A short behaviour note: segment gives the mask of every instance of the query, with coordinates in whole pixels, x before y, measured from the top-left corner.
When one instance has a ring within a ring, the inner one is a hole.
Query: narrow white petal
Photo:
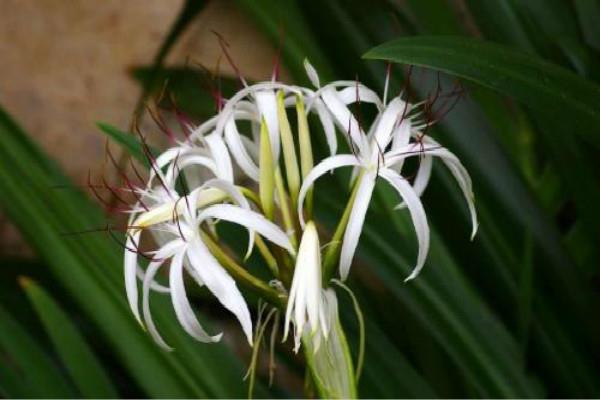
[[[359,102],[364,103],[371,103],[376,105],[379,110],[382,106],[382,101],[376,93],[372,90],[361,84],[357,84],[359,85],[350,86],[343,89],[338,92],[338,95],[342,101],[346,104],[351,104]]]
[[[284,84],[277,82],[262,82],[246,87],[237,92],[234,96],[227,100],[224,107],[217,116],[217,121],[215,129],[217,133],[223,132],[224,126],[230,119],[234,115],[239,104],[245,98],[251,95],[254,95],[259,92],[266,91],[274,91],[280,89],[289,92],[300,93],[301,89],[293,86]]]
[[[138,267],[137,257],[138,257],[137,251],[141,234],[141,230],[131,232],[127,237],[125,245],[124,262],[124,274],[126,294],[130,308],[138,322],[141,324],[141,320],[138,303],[137,271]]]
[[[468,206],[471,218],[472,224],[471,241],[477,233],[478,225],[478,220],[475,205],[471,179],[466,169],[454,154],[444,149],[441,149],[435,152],[437,152],[446,166],[450,171],[456,180],[464,196]]]
[[[206,187],[212,187],[221,190],[229,195],[234,201],[239,206],[244,209],[251,210],[250,205],[248,201],[244,196],[238,187],[229,182],[223,180],[217,179],[207,181],[204,185]],[[245,258],[249,257],[254,247],[255,235],[254,230],[250,229],[248,233],[249,233],[249,241]]]
[[[202,221],[208,218],[214,218],[238,224],[250,230],[254,230],[262,236],[281,247],[285,248],[290,254],[294,254],[294,250],[288,237],[284,231],[272,222],[266,219],[263,215],[251,210],[245,209],[234,205],[224,204],[219,204],[208,207],[201,211],[198,216],[198,221]]]
[[[413,188],[416,194],[420,197],[424,192],[429,182],[431,175],[433,163],[433,158],[430,156],[424,156],[421,160],[419,166],[416,177],[414,181]]]
[[[422,158],[419,165],[413,185],[413,188],[417,196],[421,197],[429,182],[431,175],[433,163],[433,157],[428,155]],[[406,202],[402,202],[394,208],[397,210],[402,209],[406,207]],[[393,170],[396,171],[396,169]]]
[[[304,59],[304,62],[303,62],[305,70],[309,79],[313,85],[313,86],[317,88],[320,87],[320,83],[317,71],[316,70],[309,61],[308,59]]]
[[[381,149],[385,149],[391,140],[392,138],[392,133],[398,121],[402,116],[402,111],[404,108],[404,101],[398,97],[389,103],[389,104],[383,112],[377,124],[377,127],[375,133],[375,139]]]
[[[252,323],[249,310],[247,305],[235,282],[214,257],[199,238],[195,238],[189,245],[187,254],[191,267],[193,267],[212,294],[220,301],[222,305],[232,312],[238,319],[247,338],[251,346],[252,344]]]
[[[286,312],[284,337],[287,337],[287,333],[289,329],[290,318],[293,312],[293,321],[295,329],[295,350],[297,350],[307,322],[313,334],[316,332],[319,326],[319,321],[322,304],[321,294],[322,284],[322,277],[320,247],[318,235],[315,225],[312,221],[307,224],[302,236],[296,261],[290,294],[288,301]]]
[[[168,168],[163,180],[164,184],[171,189],[175,189],[177,180],[180,172],[184,172],[189,166],[200,166],[206,168],[207,171],[201,171],[210,175],[219,176],[219,170],[216,164],[212,158],[206,155],[200,154],[197,152],[189,152],[186,154],[178,157],[174,159],[172,164]],[[193,173],[197,174],[199,171],[193,169]]]
[[[251,158],[256,165],[257,165],[259,159],[260,153],[259,147],[258,144],[258,139],[256,142],[252,141],[249,137],[242,135],[240,138],[248,153]],[[254,125],[258,127],[260,125]]]
[[[156,262],[160,262],[166,259],[171,257],[180,250],[182,245],[182,241],[176,239],[163,243],[158,251],[153,252],[149,253],[152,254],[153,258],[157,260]],[[162,293],[166,293],[170,292],[169,287],[163,285],[156,282],[153,277],[148,283],[151,290],[156,291]],[[138,265],[137,275],[139,280],[146,283],[150,267],[145,271]]]
[[[205,134],[210,131],[215,129],[216,125],[219,120],[219,116],[218,114],[205,121],[200,125],[194,129],[194,131],[190,134],[189,141],[191,142],[196,141],[202,139]]]
[[[155,281],[151,281],[153,282],[150,282],[150,289],[157,292],[162,293],[167,293],[169,292],[169,288]],[[147,273],[142,268],[138,266],[137,271],[137,277],[140,281],[144,281]]]
[[[205,138],[207,144],[211,152],[217,168],[218,173],[217,176],[222,179],[232,183],[234,178],[233,169],[230,156],[226,146],[221,135],[211,134]]]
[[[222,338],[222,333],[213,336],[209,335],[202,327],[197,319],[191,306],[188,301],[183,278],[183,261],[185,253],[181,252],[176,254],[173,258],[171,262],[169,277],[171,292],[172,303],[178,320],[186,332],[198,341],[206,343],[217,342]]]
[[[241,134],[238,131],[234,120],[232,117],[225,126],[225,139],[234,159],[240,168],[248,177],[257,182],[259,179],[259,172],[258,167],[254,161],[247,152],[242,140]]]
[[[405,159],[410,157],[430,155],[435,155],[435,151],[439,150],[439,146],[428,144],[424,144],[412,143],[405,146],[396,148],[389,151],[385,153],[384,158],[385,162],[385,166],[391,169],[396,170],[396,166],[400,165],[401,166]]]
[[[389,169],[384,169],[380,171],[380,176],[390,183],[391,185],[399,194],[404,200],[410,213],[419,245],[416,265],[409,277],[405,281],[411,280],[417,276],[423,267],[429,249],[430,233],[426,215],[420,200],[409,183],[401,176],[395,172]]]
[[[173,348],[166,343],[158,331],[152,318],[149,301],[149,297],[151,285],[158,270],[163,264],[164,260],[151,262],[148,267],[143,281],[142,302],[142,310],[145,324],[151,336],[159,346],[168,351],[174,350]]]
[[[349,133],[353,143],[359,150],[360,154],[365,154],[367,147],[366,139],[364,134],[356,119],[347,106],[339,97],[334,88],[327,88],[322,91],[321,94],[323,101],[334,117],[338,127],[342,132]]]
[[[444,163],[456,180],[467,202],[472,222],[472,227],[471,240],[475,236],[478,226],[478,222],[477,215],[474,203],[474,197],[472,189],[472,181],[466,169],[455,155],[441,146],[431,138],[426,138],[426,144],[420,145],[410,145],[390,152],[386,154],[386,166],[391,166],[396,165],[402,160],[411,156],[417,156],[422,154],[433,157],[439,157]]]
[[[340,276],[342,281],[346,280],[362,230],[369,203],[371,199],[376,180],[376,174],[372,171],[367,171],[361,178],[354,202],[350,214],[347,226],[344,234],[340,256]]]
[[[331,116],[327,110],[325,105],[319,98],[315,102],[315,107],[325,134],[329,149],[331,155],[335,155],[337,151],[337,140],[335,130],[335,126]]]
[[[393,134],[392,151],[408,145],[410,139],[412,123],[410,119],[405,117],[395,129]]]
[[[276,96],[275,92],[271,90],[267,91],[259,91],[254,94],[261,117],[265,119],[268,128],[270,141],[272,150],[273,159],[278,161],[280,149],[280,142],[279,125],[277,109]]]
[[[324,159],[312,169],[308,175],[304,179],[298,197],[298,213],[302,227],[304,224],[304,219],[302,210],[303,208],[303,203],[306,195],[317,179],[326,173],[337,168],[349,166],[358,166],[361,164],[354,155],[336,155]]]
[[[283,342],[287,339],[289,332],[289,328],[291,320],[291,315],[294,309],[296,302],[296,298],[298,290],[298,283],[293,281],[289,292],[286,310],[284,325]]]

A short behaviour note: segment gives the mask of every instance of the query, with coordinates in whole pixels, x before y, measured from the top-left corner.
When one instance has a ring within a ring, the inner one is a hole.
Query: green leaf
[[[600,104],[600,87],[554,65],[508,48],[474,40],[448,37],[419,37],[395,40],[374,48],[365,55],[369,58],[378,58],[434,68],[472,81],[516,98],[536,113],[538,125],[542,127],[546,144],[550,148],[557,169],[564,173],[564,182],[576,201],[579,217],[583,218],[591,238],[600,236],[600,227],[595,222],[600,216],[594,204],[600,203],[600,189],[582,183],[594,181],[593,173],[586,158],[582,155],[576,138],[563,137],[564,133],[572,129],[587,139],[599,143],[600,137],[597,127],[600,122],[600,112],[595,104]]]
[[[596,51],[600,51],[600,24],[598,24],[600,17],[600,3],[596,0],[574,0],[573,4],[575,8],[581,30],[585,39],[589,46],[593,47]]]
[[[21,285],[28,296],[44,326],[46,332],[50,338],[57,352],[82,396],[89,398],[117,398],[117,393],[106,373],[90,348],[67,315],[45,290],[34,282],[27,278],[20,278]]]
[[[12,318],[4,308],[0,305],[0,355],[0,379],[0,385],[9,397],[71,398],[76,396],[73,389],[59,372],[57,366],[44,351],[40,346],[18,322]]]
[[[472,39],[453,37],[431,37],[423,36],[397,39],[373,48],[363,56],[368,59],[378,59],[426,67],[445,72],[476,83],[512,97],[526,105],[543,113],[561,115],[563,119],[568,119],[575,133],[598,146],[600,145],[600,135],[595,128],[600,124],[600,112],[596,105],[600,103],[600,86],[589,82],[564,69],[535,57],[507,47]]]
[[[147,156],[144,151],[142,142],[134,135],[123,131],[107,123],[97,122],[96,124],[99,129],[124,148],[125,148],[128,153],[145,166],[149,167],[150,163]],[[150,148],[149,149],[153,156],[157,156],[159,154],[157,150]]]
[[[150,397],[239,397],[244,395],[243,385],[230,385],[243,377],[242,368],[239,361],[224,344],[202,345],[189,338],[176,322],[169,299],[153,299],[153,313],[156,323],[168,342],[176,348],[175,352],[168,354],[155,345],[134,319],[125,301],[122,277],[122,247],[112,242],[106,234],[76,234],[84,230],[105,226],[105,218],[97,207],[72,185],[54,164],[37,148],[17,125],[0,109],[0,191],[4,194],[0,198],[0,205],[38,254],[48,263],[53,276],[93,323],[99,334],[115,352],[117,359]],[[74,188],[69,190],[49,189],[58,185]],[[257,387],[257,393],[263,393],[263,387]]]

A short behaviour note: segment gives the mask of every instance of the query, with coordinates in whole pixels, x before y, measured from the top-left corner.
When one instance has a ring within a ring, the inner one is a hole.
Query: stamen
[[[234,70],[238,78],[244,87],[248,87],[247,82],[234,62],[228,51],[229,44],[227,42],[221,34],[214,30],[210,31],[218,37],[219,43],[224,54],[230,65]]]
[[[179,234],[181,238],[184,242],[187,242],[181,228],[180,222],[179,215],[177,211],[178,210],[178,206],[179,200],[180,202],[182,198],[180,196],[180,198],[176,200],[173,210],[172,222],[176,223]]]
[[[146,206],[130,181],[127,175],[120,169],[118,164],[107,144],[106,149],[106,154],[113,165],[117,172],[125,183],[129,188],[138,202],[139,202],[146,211],[149,211],[149,208]]]
[[[279,80],[280,70],[280,62],[281,52],[283,47],[285,35],[285,31],[284,26],[280,23],[279,30],[279,42],[276,54],[274,55],[273,62],[273,67],[271,81],[275,82]]]
[[[158,109],[156,103],[154,106],[146,105],[146,108],[149,114],[161,131],[167,136],[169,140],[172,144],[176,143],[176,139],[174,134],[165,122],[162,117]]]

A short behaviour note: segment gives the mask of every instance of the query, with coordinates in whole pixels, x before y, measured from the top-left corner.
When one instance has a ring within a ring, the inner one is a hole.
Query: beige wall
[[[138,88],[126,73],[130,67],[149,63],[178,12],[183,0],[0,0],[0,102],[53,158],[57,158],[71,176],[82,184],[90,168],[96,175],[100,173],[104,157],[104,138],[94,127],[94,121],[105,121],[126,128],[139,92]],[[268,43],[236,8],[232,1],[213,0],[185,33],[168,58],[169,64],[182,64],[188,56],[210,68],[215,65],[220,54],[220,47],[211,30],[216,30],[228,40],[231,52],[244,74],[253,79],[263,79],[269,77],[274,51]],[[0,254],[23,254],[25,248],[18,236],[6,221],[0,221]],[[222,63],[221,71],[232,73],[231,68]]]

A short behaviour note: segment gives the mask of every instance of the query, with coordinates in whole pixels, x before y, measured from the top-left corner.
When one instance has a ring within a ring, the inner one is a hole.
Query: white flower
[[[425,125],[418,123],[418,107],[407,103],[399,95],[388,103],[367,87],[354,81],[338,81],[322,86],[316,71],[306,62],[307,73],[315,89],[274,82],[264,82],[247,85],[224,103],[217,114],[194,129],[189,136],[155,158],[147,151],[151,168],[144,188],[131,190],[138,200],[130,210],[124,258],[125,285],[129,305],[136,318],[162,347],[168,348],[152,319],[149,301],[151,290],[170,295],[177,319],[187,333],[201,342],[217,342],[222,334],[209,335],[199,322],[187,297],[183,274],[189,275],[199,286],[205,286],[238,320],[248,340],[252,344],[252,323],[248,306],[233,277],[261,293],[276,306],[281,306],[281,294],[239,266],[220,250],[215,227],[221,220],[239,224],[249,232],[247,257],[256,244],[275,280],[281,280],[280,271],[295,263],[286,311],[284,339],[294,324],[294,348],[297,352],[302,341],[316,355],[322,342],[326,340],[326,352],[339,355],[343,337],[331,331],[339,325],[335,292],[329,288],[323,288],[319,238],[314,222],[304,223],[304,215],[312,215],[312,201],[311,190],[316,180],[328,171],[347,166],[354,168],[352,179],[356,188],[342,240],[339,266],[341,278],[346,279],[354,255],[377,178],[381,177],[395,189],[403,200],[397,208],[408,208],[420,246],[416,266],[408,279],[414,278],[423,266],[429,248],[429,226],[420,198],[430,179],[433,157],[440,158],[454,176],[467,199],[473,222],[473,235],[477,227],[470,177],[458,158],[420,131]],[[307,116],[313,112],[323,128],[330,155],[313,167],[313,151]],[[371,103],[379,114],[366,132],[348,106],[355,102]],[[404,159],[418,155],[421,160],[414,182],[410,183],[401,175]],[[348,143],[353,154],[337,154],[336,126]],[[140,251],[142,235],[151,235],[156,245],[150,251]],[[289,108],[295,109],[297,132],[293,132],[288,116]],[[159,283],[158,272],[165,266],[169,267],[167,283]],[[296,257],[297,219],[304,230]],[[288,251],[274,251],[260,237]],[[249,187],[238,186],[246,176],[251,182]],[[140,263],[140,255],[148,258],[147,267]],[[141,312],[139,286],[141,280]]]
[[[327,312],[325,291],[322,287],[322,277],[320,247],[317,230],[314,224],[311,220],[306,225],[299,248],[292,284],[289,295],[284,324],[284,341],[288,337],[290,322],[294,324],[294,351],[298,351],[303,334],[307,332],[314,340],[313,347],[318,348],[322,338],[327,338],[330,324]]]
[[[329,157],[317,164],[304,180],[299,194],[298,213],[302,224],[304,224],[302,210],[304,198],[317,179],[329,171],[346,166],[358,168],[358,188],[349,219],[344,234],[340,257],[340,276],[344,281],[347,277],[362,229],[367,210],[378,176],[388,182],[398,193],[404,202],[401,206],[409,209],[419,244],[419,248],[416,266],[407,280],[414,279],[423,267],[429,247],[429,229],[425,212],[419,198],[428,183],[431,170],[431,157],[440,157],[455,178],[464,194],[471,213],[473,228],[472,235],[476,233],[477,223],[470,178],[465,168],[455,156],[432,139],[424,136],[417,126],[413,125],[413,107],[398,96],[385,105],[375,93],[358,83],[342,81],[332,83],[319,89],[316,94],[321,97],[324,103],[333,116],[339,129],[348,133],[350,147],[354,150],[354,154],[340,154]],[[364,132],[357,119],[348,108],[348,104],[361,101],[372,103],[380,110],[368,133]],[[412,156],[422,156],[424,160],[421,164],[413,187],[399,172],[404,160]],[[309,71],[309,75],[314,75],[314,71]],[[411,138],[417,141],[409,143]],[[338,91],[337,87],[345,87]]]
[[[158,230],[166,234],[169,239],[156,250],[152,252],[152,259],[143,277],[143,320],[153,338],[165,348],[169,348],[158,332],[151,317],[149,303],[149,292],[158,269],[169,260],[170,264],[168,289],[178,321],[186,332],[196,339],[203,342],[214,342],[220,340],[221,334],[213,336],[206,333],[195,316],[187,297],[183,277],[184,270],[200,285],[204,285],[238,319],[249,342],[252,343],[252,324],[248,307],[234,280],[225,270],[211,253],[200,235],[200,227],[206,220],[215,219],[236,223],[246,227],[249,232],[256,232],[275,244],[294,254],[293,249],[286,234],[278,227],[263,216],[251,210],[244,198],[239,196],[234,186],[223,180],[214,180],[171,203],[165,203],[171,208],[169,212],[157,212],[156,208],[141,214],[133,221],[128,236],[124,261],[126,289],[130,306],[138,321],[142,322],[138,306],[138,289],[137,285],[139,244],[142,231],[149,229]],[[239,202],[242,206],[227,204],[207,205],[206,195],[211,196],[216,187]],[[164,215],[170,215],[174,217],[165,221]],[[253,240],[253,234],[250,234],[250,244]]]

